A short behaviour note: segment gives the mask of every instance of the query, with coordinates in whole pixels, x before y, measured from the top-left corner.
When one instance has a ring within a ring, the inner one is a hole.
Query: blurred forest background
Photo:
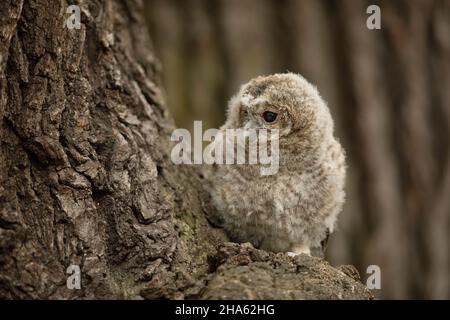
[[[146,16],[151,36],[163,69],[163,76],[169,107],[179,127],[191,128],[194,120],[203,120],[204,128],[220,126],[224,121],[227,102],[243,83],[258,75],[289,71],[300,73],[316,85],[328,104],[335,119],[337,135],[347,151],[349,170],[347,185],[347,201],[339,223],[339,230],[331,236],[327,259],[334,265],[353,264],[359,269],[364,282],[367,277],[366,268],[370,265],[380,265],[382,275],[381,290],[374,290],[379,298],[450,298],[450,0],[414,0],[373,1],[339,0],[226,0],[218,1],[146,0]],[[381,7],[381,30],[368,30],[366,9],[372,3]]]

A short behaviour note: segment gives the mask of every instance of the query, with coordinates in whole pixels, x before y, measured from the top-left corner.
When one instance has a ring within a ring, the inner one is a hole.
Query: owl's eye
[[[265,122],[270,123],[274,122],[277,118],[277,113],[269,111],[265,111],[262,115],[263,118]]]

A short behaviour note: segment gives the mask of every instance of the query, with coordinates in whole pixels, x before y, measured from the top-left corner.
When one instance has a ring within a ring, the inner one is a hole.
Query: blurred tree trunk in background
[[[240,85],[256,75],[288,71],[299,72],[317,86],[328,103],[336,122],[336,130],[348,153],[349,171],[347,186],[348,199],[339,223],[339,230],[331,237],[328,255],[333,264],[354,263],[364,276],[368,265],[380,265],[383,285],[378,295],[385,298],[450,298],[450,292],[450,66],[450,1],[425,1],[283,0],[232,0],[212,1],[148,0],[147,17],[155,48],[163,63],[169,106],[179,126],[190,128],[194,119],[203,120],[207,127],[218,127],[224,122],[226,102]],[[367,6],[377,3],[381,9],[381,30],[367,30]]]

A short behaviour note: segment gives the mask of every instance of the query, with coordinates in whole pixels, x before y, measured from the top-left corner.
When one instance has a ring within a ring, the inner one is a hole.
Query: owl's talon
[[[301,254],[311,255],[310,250],[311,249],[307,246],[302,244],[295,244],[297,245],[292,245],[291,249],[294,256]]]
[[[299,254],[297,254],[293,252],[287,252],[287,255],[290,257],[294,257],[298,255]]]

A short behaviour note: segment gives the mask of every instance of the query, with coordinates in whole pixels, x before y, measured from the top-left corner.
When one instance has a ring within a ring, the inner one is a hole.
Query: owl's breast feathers
[[[337,216],[342,207],[344,196],[345,159],[339,143],[333,141],[322,157],[306,168],[289,168],[292,170],[282,170],[274,176],[242,175],[238,166],[219,166],[216,179],[217,185],[213,198],[223,215],[225,227],[241,241],[251,241],[252,238],[259,239],[279,237],[294,241],[307,239],[311,243],[319,246],[325,235],[327,229],[333,231]]]

